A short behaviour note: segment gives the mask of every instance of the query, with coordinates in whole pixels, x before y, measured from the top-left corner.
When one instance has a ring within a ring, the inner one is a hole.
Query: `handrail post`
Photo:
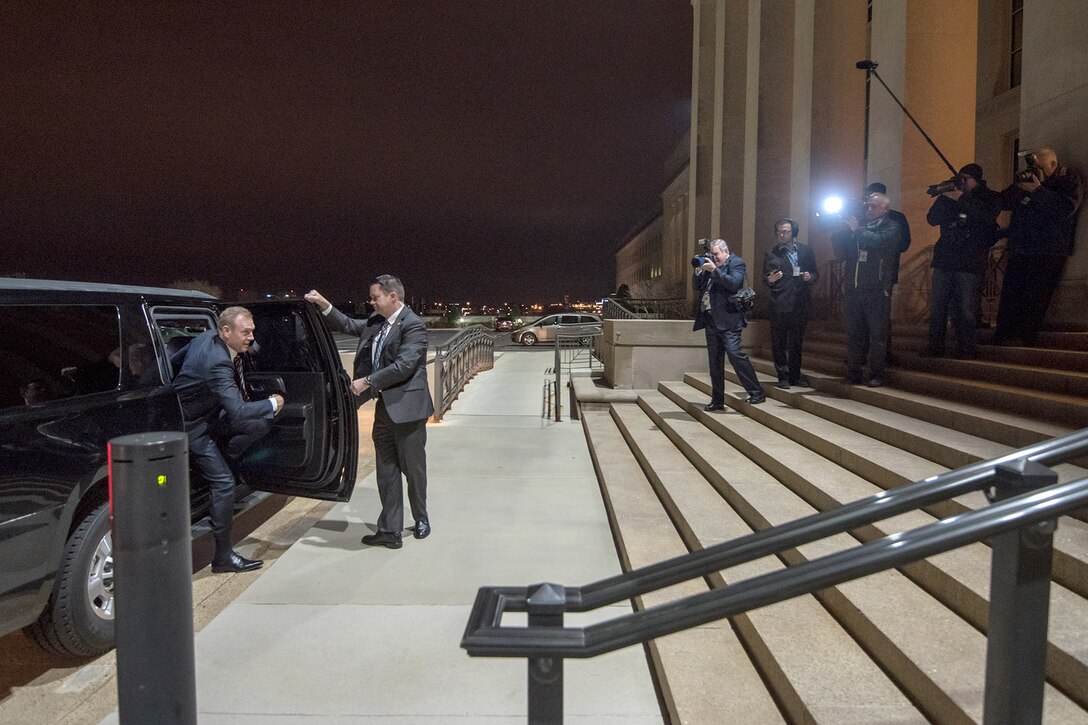
[[[1048,615],[1055,519],[993,537],[984,710],[984,724],[991,725],[1042,723],[1047,643]],[[995,467],[996,481],[991,498],[998,501],[1056,483],[1058,474],[1046,466],[1024,459]]]
[[[528,658],[528,721],[530,725],[561,725],[563,721],[563,659],[558,657]],[[562,627],[566,601],[565,586],[545,583],[529,588],[527,600],[528,627]]]
[[[554,368],[555,376],[553,398],[555,409],[555,422],[561,422],[561,374],[560,335],[556,334],[554,341]]]
[[[434,421],[441,421],[444,411],[441,404],[445,399],[443,367],[445,362],[443,354],[443,346],[437,348],[434,360],[433,367],[434,378],[433,383],[433,399],[440,402],[433,416]]]

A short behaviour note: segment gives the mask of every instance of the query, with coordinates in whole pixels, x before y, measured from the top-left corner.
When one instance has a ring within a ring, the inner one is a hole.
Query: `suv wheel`
[[[525,333],[521,339],[521,344],[525,346],[530,346],[535,345],[537,341],[537,337],[532,333]]]
[[[38,621],[27,628],[28,634],[47,649],[63,654],[82,656],[98,656],[114,646],[114,609],[112,541],[110,529],[108,503],[103,503],[84,517],[67,541],[58,577],[48,604]]]

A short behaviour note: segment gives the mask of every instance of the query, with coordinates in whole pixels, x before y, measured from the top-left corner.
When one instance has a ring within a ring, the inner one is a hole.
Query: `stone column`
[[[874,3],[872,23],[872,59],[881,63],[878,72],[956,169],[974,160],[978,3],[965,1],[937,3],[920,0]],[[871,88],[868,181],[884,181],[894,206],[904,212],[911,226],[912,246],[901,258],[900,278],[892,317],[897,321],[920,323],[928,319],[931,251],[940,231],[926,223],[926,215],[933,200],[924,193],[927,186],[948,178],[953,174],[882,86],[875,81]]]
[[[1025,2],[1020,124],[1020,147],[1026,149],[1048,146],[1055,149],[1061,165],[1075,169],[1088,181],[1088,147],[1084,142],[1084,128],[1088,113],[1088,80],[1085,75],[1085,39],[1088,35],[1088,15],[1081,3]],[[1065,329],[1088,330],[1088,212],[1083,203],[1079,214],[1074,254],[1067,262],[1062,283],[1056,292],[1047,315],[1047,324]]]
[[[815,40],[812,53],[811,114],[807,121],[810,125],[810,195],[817,205],[830,194],[856,198],[864,186],[865,74],[854,67],[856,62],[867,57],[866,5],[850,0],[819,0],[813,6],[811,34]],[[830,242],[830,226],[826,220],[812,221],[805,235],[814,250],[823,278],[815,291],[818,299],[825,299],[832,291],[828,263],[834,257]]]
[[[715,115],[715,80],[716,26],[720,0],[692,0],[693,16],[692,85],[691,131],[690,135],[688,229],[693,239],[712,237],[711,217],[714,171],[713,162],[717,122]]]
[[[715,180],[714,189],[716,202],[712,208],[711,228],[728,241],[732,250],[741,255],[751,267],[755,254],[755,223],[756,177],[758,157],[758,116],[760,25],[761,0],[735,0],[720,4],[718,13],[715,106],[718,125],[714,157]]]
[[[750,264],[759,275],[764,254],[777,243],[772,228],[777,218],[788,217],[797,221],[802,230],[801,241],[809,239],[810,190],[813,59],[813,0],[763,0],[760,16],[758,136],[758,154],[755,217],[755,251]]]

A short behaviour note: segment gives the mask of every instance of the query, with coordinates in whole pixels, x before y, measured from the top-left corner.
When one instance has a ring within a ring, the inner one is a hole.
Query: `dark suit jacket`
[[[740,329],[747,325],[744,313],[736,310],[727,299],[745,285],[746,263],[737,254],[731,254],[724,264],[711,272],[696,271],[692,279],[692,288],[700,293],[695,297],[697,306],[693,330],[704,329],[706,320],[701,310],[701,293],[705,290],[709,290],[711,307],[710,316],[716,329],[723,330]]]
[[[325,316],[330,328],[349,334],[360,335],[360,340],[354,365],[354,379],[370,376],[371,388],[356,399],[359,406],[379,393],[391,420],[398,424],[424,419],[432,415],[434,410],[426,373],[427,333],[423,320],[406,305],[401,310],[382,345],[380,359],[376,367],[372,362],[372,345],[385,321],[380,315],[372,314],[367,320],[354,320],[334,308]]]
[[[185,349],[184,359],[174,381],[174,387],[182,406],[186,423],[186,430],[192,432],[203,424],[211,424],[217,420],[221,412],[225,412],[231,426],[238,427],[248,421],[273,418],[272,404],[268,400],[244,401],[234,376],[234,369],[227,345],[219,338],[217,330],[213,329],[198,335]]]
[[[819,276],[814,253],[808,245],[798,243],[796,247],[799,267],[802,272],[809,272],[812,281],[805,283],[800,276],[794,276],[786,245],[777,245],[766,253],[763,268],[763,281],[771,290],[771,317],[781,315],[807,315],[811,299],[811,290]],[[773,283],[768,282],[768,276],[775,270],[782,271],[784,276]]]

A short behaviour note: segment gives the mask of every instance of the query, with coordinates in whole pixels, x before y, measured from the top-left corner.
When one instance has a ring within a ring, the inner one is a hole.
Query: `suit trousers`
[[[982,276],[978,273],[934,268],[933,273],[930,306],[930,326],[928,348],[931,353],[944,354],[948,319],[952,320],[955,339],[955,352],[960,355],[972,355],[975,349],[976,317],[979,301]]]
[[[802,314],[772,314],[770,322],[772,345],[772,356],[777,376],[780,382],[798,383],[801,376],[801,365],[804,333],[807,322],[806,316]]]
[[[722,330],[715,328],[708,315],[704,314],[707,324],[704,328],[707,343],[709,370],[712,387],[711,403],[724,404],[724,364],[727,357],[742,385],[749,395],[757,397],[765,395],[748,356],[741,348],[741,328]]]
[[[222,419],[214,432],[203,422],[189,432],[189,452],[190,464],[208,484],[210,495],[210,517],[215,547],[214,561],[219,562],[225,561],[232,551],[231,530],[235,497],[235,476],[228,459],[234,464],[250,446],[268,433],[272,421],[263,419],[247,423],[238,435],[231,435]]]
[[[890,307],[890,293],[881,287],[870,289],[847,290],[843,296],[843,314],[847,343],[847,378],[860,381],[867,348],[869,361],[869,378],[881,379],[885,374]]]
[[[426,502],[427,472],[425,447],[427,418],[396,424],[389,416],[383,401],[379,395],[376,405],[372,436],[375,445],[377,484],[382,507],[377,526],[379,532],[400,533],[404,523],[402,473],[407,482],[409,504],[413,517],[417,521],[427,518]]]
[[[1011,339],[1020,339],[1027,344],[1034,344],[1045,319],[1052,295],[1060,282],[1068,257],[1064,256],[1009,254],[998,310],[995,340],[1002,342]]]

